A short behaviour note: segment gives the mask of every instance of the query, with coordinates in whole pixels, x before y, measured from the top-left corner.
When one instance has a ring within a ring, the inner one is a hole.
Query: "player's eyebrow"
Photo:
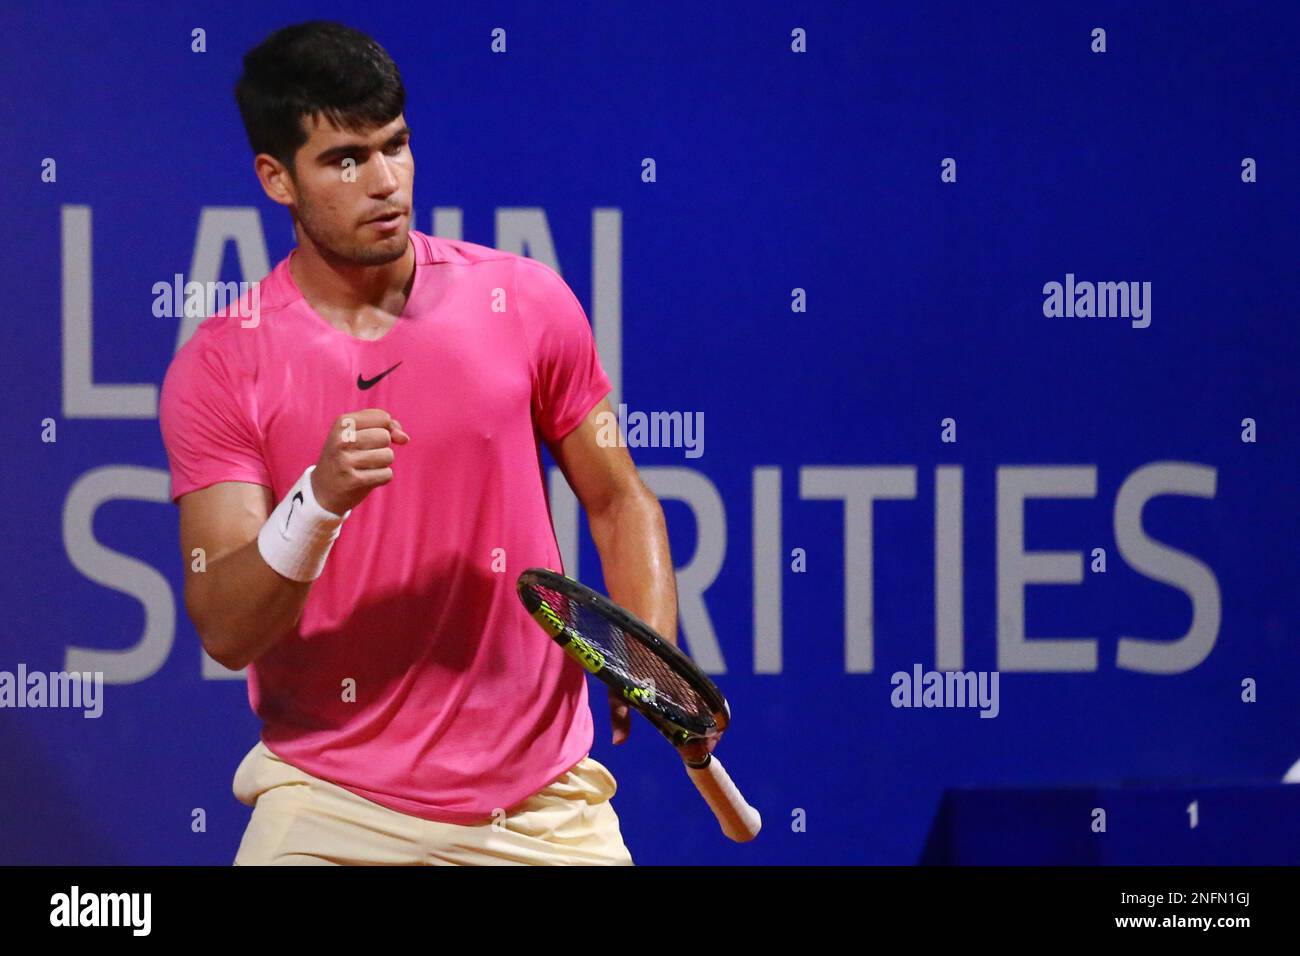
[[[317,158],[318,163],[329,165],[348,156],[356,154],[367,153],[371,152],[371,147],[368,143],[360,142],[351,142],[338,145],[324,151]],[[396,131],[384,142],[380,148],[386,148],[397,145],[402,141],[410,137],[411,133],[410,127],[405,125]]]

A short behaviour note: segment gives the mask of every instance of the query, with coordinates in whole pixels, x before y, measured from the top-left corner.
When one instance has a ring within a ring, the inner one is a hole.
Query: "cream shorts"
[[[629,865],[633,862],[621,836],[619,822],[610,801],[618,786],[609,770],[589,755],[547,787],[496,820],[477,825],[462,825],[426,820],[382,806],[303,771],[276,756],[260,740],[243,759],[233,779],[233,794],[253,811],[234,862],[240,865]]]

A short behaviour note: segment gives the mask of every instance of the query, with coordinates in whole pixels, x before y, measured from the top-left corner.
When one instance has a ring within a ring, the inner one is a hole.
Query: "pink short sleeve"
[[[175,356],[164,379],[160,401],[160,427],[171,470],[171,495],[173,503],[186,493],[224,481],[242,481],[273,487],[260,447],[260,439],[249,410],[252,399],[251,389],[236,386],[237,378],[231,374],[228,359],[213,345],[212,336],[201,327]]]
[[[611,390],[612,386],[599,360],[591,328],[582,306],[562,278],[550,267],[531,259],[520,258],[516,270],[516,292],[525,336],[533,363],[533,416],[547,443],[557,442],[573,431]]]

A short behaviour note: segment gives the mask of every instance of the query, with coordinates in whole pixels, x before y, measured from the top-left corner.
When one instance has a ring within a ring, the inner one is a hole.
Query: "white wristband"
[[[322,573],[326,559],[350,511],[340,516],[324,509],[315,499],[310,478],[316,466],[312,465],[307,469],[273,511],[259,532],[258,549],[266,564],[286,578],[303,583],[314,581]]]

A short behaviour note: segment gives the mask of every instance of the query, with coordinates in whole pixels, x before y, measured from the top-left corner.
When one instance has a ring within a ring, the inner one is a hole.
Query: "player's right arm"
[[[225,481],[185,494],[179,499],[181,548],[186,569],[184,596],[186,607],[208,655],[232,671],[245,667],[290,632],[299,620],[312,582],[288,578],[269,565],[258,539],[276,507],[269,488],[250,482]],[[410,440],[399,424],[381,409],[367,409],[342,416],[333,423],[310,480],[312,494],[321,507],[338,516],[350,511],[375,488],[392,480],[393,446]],[[202,548],[201,562],[195,551]]]
[[[257,539],[274,506],[270,489],[260,485],[242,482],[220,482],[179,498],[181,548],[186,567],[184,603],[208,655],[231,671],[241,669],[284,636],[298,620],[312,584],[288,580],[269,567],[259,552]]]

